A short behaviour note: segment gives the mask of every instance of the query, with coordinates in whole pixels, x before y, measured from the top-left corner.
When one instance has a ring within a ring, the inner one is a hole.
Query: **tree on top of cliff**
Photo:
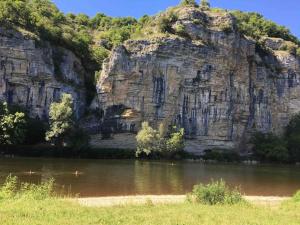
[[[201,0],[199,7],[200,5],[200,9],[205,10],[209,10],[210,8],[210,4],[208,0]]]
[[[231,11],[230,13],[236,18],[238,30],[244,34],[257,40],[264,36],[277,38],[281,38],[284,40],[293,42],[299,45],[300,43],[298,39],[298,38],[291,34],[290,30],[287,28],[283,26],[281,26],[270,20],[265,19],[262,15],[253,12]]]
[[[195,1],[196,0],[182,0],[180,4],[182,6],[197,6],[197,5]]]

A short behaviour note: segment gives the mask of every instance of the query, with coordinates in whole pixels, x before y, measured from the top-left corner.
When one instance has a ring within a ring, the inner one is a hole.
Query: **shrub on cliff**
[[[161,124],[158,130],[154,129],[150,126],[148,122],[142,122],[142,129],[138,133],[136,137],[137,143],[136,156],[139,157],[144,155],[146,156],[171,158],[178,153],[183,151],[184,147],[184,133],[183,129],[178,130],[180,131],[169,132],[165,130],[163,125]]]
[[[182,0],[180,4],[182,6],[195,6],[193,7],[197,6],[196,1],[194,0]]]
[[[167,11],[167,13],[160,16],[158,19],[157,25],[160,32],[165,33],[174,33],[172,26],[178,19],[178,15],[175,13],[173,9]]]
[[[210,4],[208,0],[201,0],[199,7],[200,5],[200,9],[205,10],[209,10],[210,8]]]
[[[230,190],[230,189],[223,180],[219,180],[221,181],[213,181],[210,183],[206,185],[200,183],[200,184],[194,186],[193,189],[192,193],[190,193],[187,197],[189,201],[208,205],[225,204],[236,204],[244,201],[241,194],[237,188],[233,189],[235,190]]]

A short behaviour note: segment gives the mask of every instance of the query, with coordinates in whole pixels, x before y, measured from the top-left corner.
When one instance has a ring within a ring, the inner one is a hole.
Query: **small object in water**
[[[82,173],[76,170],[75,173],[72,173],[76,176],[78,176],[82,174]]]
[[[24,173],[31,175],[36,173],[36,172],[30,170],[30,171]]]

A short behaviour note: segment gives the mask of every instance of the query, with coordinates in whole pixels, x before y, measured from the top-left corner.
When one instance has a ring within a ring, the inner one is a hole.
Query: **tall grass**
[[[18,182],[18,177],[9,175],[6,179],[6,180],[0,189],[0,200],[24,199],[40,200],[44,200],[48,198],[51,198],[55,196],[54,191],[54,179],[50,179],[41,183],[42,184],[34,184],[30,183]]]

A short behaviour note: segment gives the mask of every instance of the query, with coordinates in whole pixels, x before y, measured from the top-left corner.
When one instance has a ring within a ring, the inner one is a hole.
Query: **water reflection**
[[[216,165],[185,162],[160,162],[138,161],[114,160],[78,160],[56,159],[33,159],[16,158],[12,159],[0,159],[0,182],[3,183],[8,174],[12,174],[18,176],[21,181],[39,183],[52,177],[56,179],[57,189],[59,191],[63,188],[65,192],[75,194],[80,193],[81,196],[102,196],[125,195],[148,194],[184,194],[191,191],[193,185],[199,182],[206,183],[213,179],[217,180],[221,178],[225,180],[232,186],[240,186],[244,193],[250,195],[277,195],[281,196],[290,195],[300,188],[300,167],[292,166],[282,166],[258,165],[254,166],[238,165]]]

